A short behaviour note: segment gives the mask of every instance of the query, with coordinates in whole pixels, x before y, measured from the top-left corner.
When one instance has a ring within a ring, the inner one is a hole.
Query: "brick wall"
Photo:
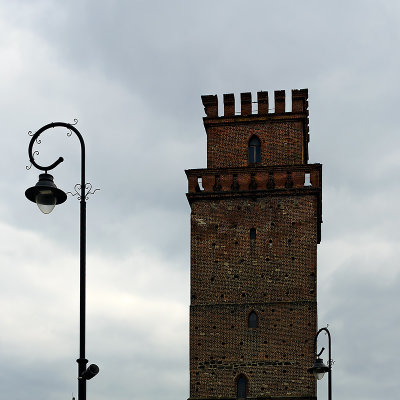
[[[207,129],[207,168],[222,168],[239,166],[243,167],[248,165],[248,142],[253,135],[257,135],[261,142],[261,160],[260,165],[292,165],[301,164],[304,156],[303,150],[304,141],[302,135],[303,129],[303,125],[301,121],[286,122],[282,121],[276,122],[262,121],[256,125],[253,123],[245,123],[222,126],[209,126]]]
[[[315,196],[281,196],[276,197],[242,198],[196,201],[192,203],[191,294],[190,334],[191,362],[191,397],[207,398],[211,395],[235,398],[235,378],[240,374],[245,374],[249,380],[249,397],[293,395],[299,396],[312,395],[314,390],[314,380],[307,372],[307,367],[313,365],[313,336],[316,331],[316,284],[317,202]],[[259,319],[259,328],[247,328],[247,317],[251,311],[255,311]],[[250,239],[250,228],[256,229],[256,239]]]
[[[276,197],[242,198],[197,201],[192,204],[191,225],[191,269],[191,282],[192,304],[209,304],[217,301],[240,303],[250,300],[260,302],[270,301],[315,300],[316,251],[317,241],[317,199],[313,195],[295,196],[281,196]],[[256,229],[256,239],[250,239],[250,228]]]

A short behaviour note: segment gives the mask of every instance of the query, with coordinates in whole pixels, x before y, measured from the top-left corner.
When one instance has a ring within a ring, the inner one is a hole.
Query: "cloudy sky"
[[[87,180],[98,190],[88,202],[87,358],[100,366],[100,374],[88,384],[88,399],[184,400],[188,398],[189,208],[185,196],[187,187],[184,169],[206,167],[206,138],[202,123],[201,94],[239,93],[309,88],[310,121],[310,161],[323,163],[323,228],[319,256],[319,327],[329,325],[333,341],[335,399],[399,399],[400,279],[400,207],[400,138],[398,124],[400,81],[400,6],[398,0],[278,1],[204,0],[200,1],[78,0],[0,0],[0,98],[2,194],[0,201],[0,399],[66,400],[76,393],[78,345],[79,202],[73,197],[47,217],[23,197],[25,189],[37,182],[38,171],[29,167],[27,148],[30,138],[27,134],[52,121],[72,122],[76,117],[87,146]],[[65,161],[53,171],[56,184],[68,192],[79,181],[79,141],[61,129],[44,133],[37,160],[44,165],[63,155]],[[320,399],[326,399],[326,378],[318,384]]]

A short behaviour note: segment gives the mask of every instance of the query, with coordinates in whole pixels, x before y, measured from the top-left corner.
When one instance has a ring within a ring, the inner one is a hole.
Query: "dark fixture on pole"
[[[39,180],[36,185],[26,190],[25,194],[28,199],[37,204],[39,208],[44,214],[48,214],[54,209],[55,205],[61,204],[66,201],[67,197],[66,193],[60,189],[58,189],[54,183],[53,176],[49,174],[45,173],[39,175]]]
[[[99,370],[99,367],[95,364],[91,364],[85,371],[78,379],[84,379],[89,380],[91,379],[98,374]]]
[[[314,345],[315,357],[316,359],[314,365],[308,369],[308,372],[314,375],[318,380],[322,379],[325,373],[328,373],[328,400],[332,400],[332,365],[333,363],[331,355],[331,337],[330,333],[328,329],[324,327],[319,330],[316,335],[314,339]],[[325,348],[322,348],[318,354],[317,351],[317,340],[318,336],[323,330],[328,336],[328,366],[325,365],[320,357]]]
[[[86,400],[86,381],[98,374],[100,368],[93,363],[86,368],[88,361],[85,356],[86,308],[86,200],[88,195],[95,192],[91,192],[92,185],[85,183],[85,144],[82,136],[73,124],[61,122],[54,122],[46,125],[39,129],[32,137],[29,144],[28,151],[30,162],[38,169],[45,172],[40,174],[38,183],[34,186],[26,190],[25,195],[31,201],[36,203],[41,211],[46,214],[50,213],[56,205],[61,204],[66,201],[67,195],[54,184],[53,176],[47,173],[65,160],[60,156],[53,164],[46,166],[42,166],[36,163],[34,159],[33,146],[35,141],[40,142],[38,139],[43,132],[51,128],[59,127],[63,127],[76,134],[81,144],[81,183],[74,186],[80,202],[80,326],[79,341],[78,376],[78,400]]]

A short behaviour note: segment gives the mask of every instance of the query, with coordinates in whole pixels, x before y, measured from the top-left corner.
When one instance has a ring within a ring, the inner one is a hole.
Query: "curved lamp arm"
[[[314,373],[318,380],[318,373],[322,373],[321,378],[322,378],[324,372],[328,372],[328,400],[332,400],[332,367],[333,361],[331,355],[331,336],[329,330],[325,327],[320,329],[319,329],[314,339],[314,349],[316,360],[313,367],[307,370],[310,373]],[[328,336],[328,366],[324,366],[322,359],[319,358],[324,350],[323,346],[321,350],[318,354],[317,345],[317,339],[319,335],[323,330]]]
[[[72,124],[61,122],[54,122],[44,126],[37,131],[32,137],[29,144],[28,151],[29,158],[31,163],[38,169],[44,171],[48,171],[53,169],[62,162],[64,161],[63,157],[59,157],[55,162],[47,166],[42,166],[37,163],[34,159],[33,152],[33,147],[34,143],[43,132],[51,128],[60,127],[64,127],[74,132],[77,136],[80,142],[81,146],[81,154],[82,160],[81,158],[82,174],[82,183],[84,186],[84,176],[85,154],[85,147],[83,138],[79,131]]]
[[[317,359],[320,356],[325,349],[324,346],[318,354],[317,347],[317,340],[319,335],[323,330],[328,336],[328,353],[329,351],[328,358],[328,366],[330,369],[332,365],[331,352],[331,336],[329,331],[328,328],[324,327],[320,329],[319,329],[314,339],[314,351]]]

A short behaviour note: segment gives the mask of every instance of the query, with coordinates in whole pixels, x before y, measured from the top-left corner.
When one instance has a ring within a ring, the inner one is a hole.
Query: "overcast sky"
[[[52,121],[72,122],[76,118],[87,147],[87,181],[100,189],[87,202],[87,358],[100,366],[100,374],[88,383],[88,399],[185,400],[189,395],[188,315],[189,307],[189,209],[185,196],[187,186],[184,169],[206,167],[206,137],[202,122],[201,94],[217,94],[251,92],[309,88],[310,162],[323,163],[323,228],[318,258],[319,327],[329,325],[333,342],[333,395],[343,400],[397,399],[400,391],[399,342],[400,332],[400,230],[400,177],[399,92],[400,4],[397,0],[275,1],[204,0],[200,1],[0,0],[0,117],[1,128],[0,269],[0,399],[66,400],[77,393],[79,249],[79,202],[73,197],[46,216],[24,198],[24,190],[37,182],[38,171],[28,165],[29,133]],[[57,185],[69,192],[79,180],[79,140],[60,129],[43,133],[37,161],[45,165],[63,155],[66,161],[52,171]],[[326,399],[327,379],[318,382],[319,398]]]

